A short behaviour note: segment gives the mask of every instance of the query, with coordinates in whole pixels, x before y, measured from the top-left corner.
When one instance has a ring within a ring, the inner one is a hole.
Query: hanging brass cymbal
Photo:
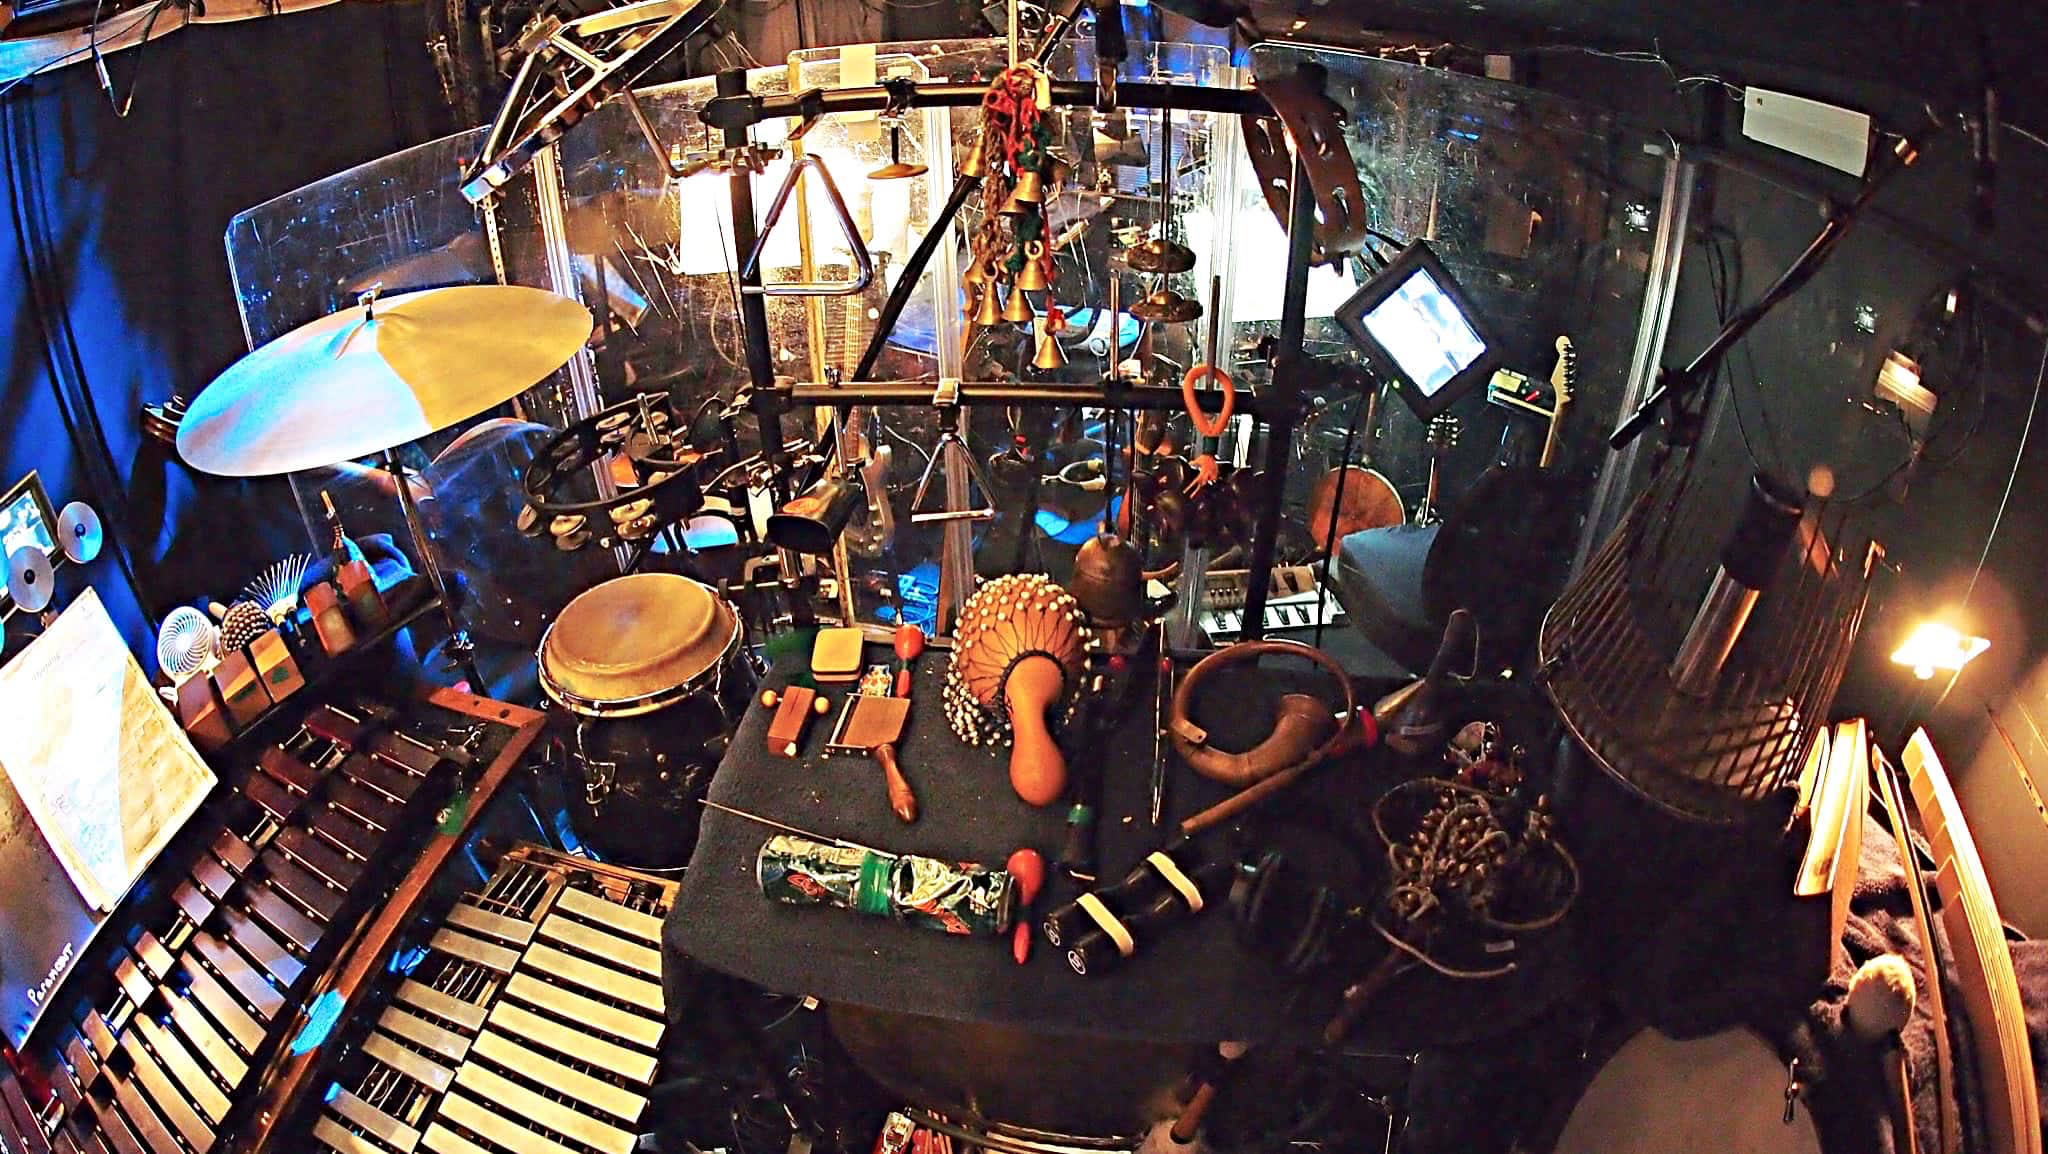
[[[1196,261],[1195,254],[1187,247],[1169,239],[1153,237],[1129,249],[1126,254],[1126,263],[1133,271],[1148,274],[1174,274],[1187,272],[1193,269]]]
[[[898,180],[925,174],[929,170],[926,165],[906,163],[902,160],[901,153],[902,130],[900,124],[890,124],[890,148],[891,162],[867,173],[869,180]]]
[[[1031,291],[1044,291],[1050,287],[1045,271],[1044,252],[1044,241],[1034,240],[1026,244],[1024,264],[1015,279],[1015,286],[1020,289]]]
[[[1008,295],[1000,314],[1002,320],[1013,323],[1030,323],[1036,315],[1029,303],[1021,286],[1013,284]]]
[[[1057,342],[1049,331],[1041,329],[1036,352],[1032,361],[1033,366],[1039,370],[1048,371],[1064,368],[1066,362]]]
[[[976,310],[973,316],[973,323],[979,327],[990,327],[1003,320],[997,299],[998,293],[995,283],[991,283],[985,287],[980,295]]]
[[[1201,317],[1204,311],[1201,304],[1176,292],[1169,288],[1161,287],[1132,306],[1130,310],[1132,315],[1145,322],[1174,324],[1191,322]]]

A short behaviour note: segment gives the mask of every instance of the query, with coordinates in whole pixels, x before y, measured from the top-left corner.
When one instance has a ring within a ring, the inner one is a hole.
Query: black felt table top
[[[1137,955],[1106,973],[1080,977],[1040,938],[1026,967],[1011,960],[1009,939],[951,936],[845,910],[776,904],[760,894],[755,876],[756,852],[776,831],[717,810],[707,810],[690,868],[664,928],[664,949],[778,992],[947,1019],[1060,1033],[1197,1044],[1244,1038],[1314,1037],[1347,983],[1369,970],[1383,946],[1342,958],[1305,984],[1240,945],[1223,893],[1202,913],[1141,942]],[[1014,849],[1030,845],[1047,859],[1050,878],[1034,909],[1040,914],[1080,892],[1054,865],[1064,838],[1064,803],[1036,810],[1018,799],[1007,782],[1008,747],[967,747],[947,727],[940,698],[949,652],[933,649],[918,662],[909,724],[899,750],[902,767],[920,801],[921,819],[908,827],[892,816],[880,767],[867,758],[822,753],[847,689],[831,688],[832,711],[811,721],[798,759],[768,755],[764,734],[772,711],[755,703],[741,723],[709,792],[712,800],[813,832],[887,850],[1000,866]],[[1340,865],[1364,887],[1378,884],[1380,851],[1370,833],[1371,802],[1401,776],[1376,756],[1318,770],[1264,810],[1240,845],[1218,831],[1201,842],[1213,858],[1273,844],[1348,860]],[[1106,776],[1098,843],[1100,884],[1114,882],[1167,839],[1178,821],[1229,794],[1172,761],[1162,830],[1152,830],[1146,819],[1155,722],[1150,672],[1136,675],[1122,719],[1097,745]],[[1417,972],[1398,980],[1348,1042],[1354,1048],[1403,1053],[1427,1042],[1467,1041],[1511,1028],[1547,1003],[1521,979],[1464,983]],[[1315,691],[1285,669],[1246,667],[1198,694],[1193,713],[1221,749],[1247,749],[1267,733],[1283,690]],[[772,670],[763,687],[784,686],[800,663]],[[869,645],[870,664],[891,660],[887,647]],[[1067,738],[1070,766],[1086,754]]]

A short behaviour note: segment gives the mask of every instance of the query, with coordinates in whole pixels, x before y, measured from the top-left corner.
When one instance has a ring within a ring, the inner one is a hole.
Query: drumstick
[[[1844,1010],[1844,1021],[1855,1038],[1870,1051],[1880,1071],[1893,1133],[1893,1148],[1901,1154],[1917,1154],[1917,1139],[1905,1053],[1900,1032],[1911,1018],[1916,996],[1911,968],[1899,954],[1882,954],[1864,963],[1851,979]]]

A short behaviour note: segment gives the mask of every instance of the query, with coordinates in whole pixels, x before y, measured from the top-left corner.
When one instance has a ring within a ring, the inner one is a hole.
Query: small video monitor
[[[56,539],[55,516],[37,474],[32,471],[13,486],[0,501],[0,566],[19,549],[34,548],[54,563],[59,547]]]
[[[1404,402],[1425,422],[1445,411],[1461,396],[1488,380],[1503,361],[1499,343],[1490,336],[1456,282],[1424,241],[1416,241],[1335,311],[1337,321],[1383,373]]]

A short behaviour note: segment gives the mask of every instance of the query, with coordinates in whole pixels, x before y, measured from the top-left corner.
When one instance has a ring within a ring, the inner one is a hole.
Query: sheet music
[[[0,671],[0,766],[87,906],[109,911],[207,796],[216,780],[144,675],[95,593],[88,587],[58,619]]]

